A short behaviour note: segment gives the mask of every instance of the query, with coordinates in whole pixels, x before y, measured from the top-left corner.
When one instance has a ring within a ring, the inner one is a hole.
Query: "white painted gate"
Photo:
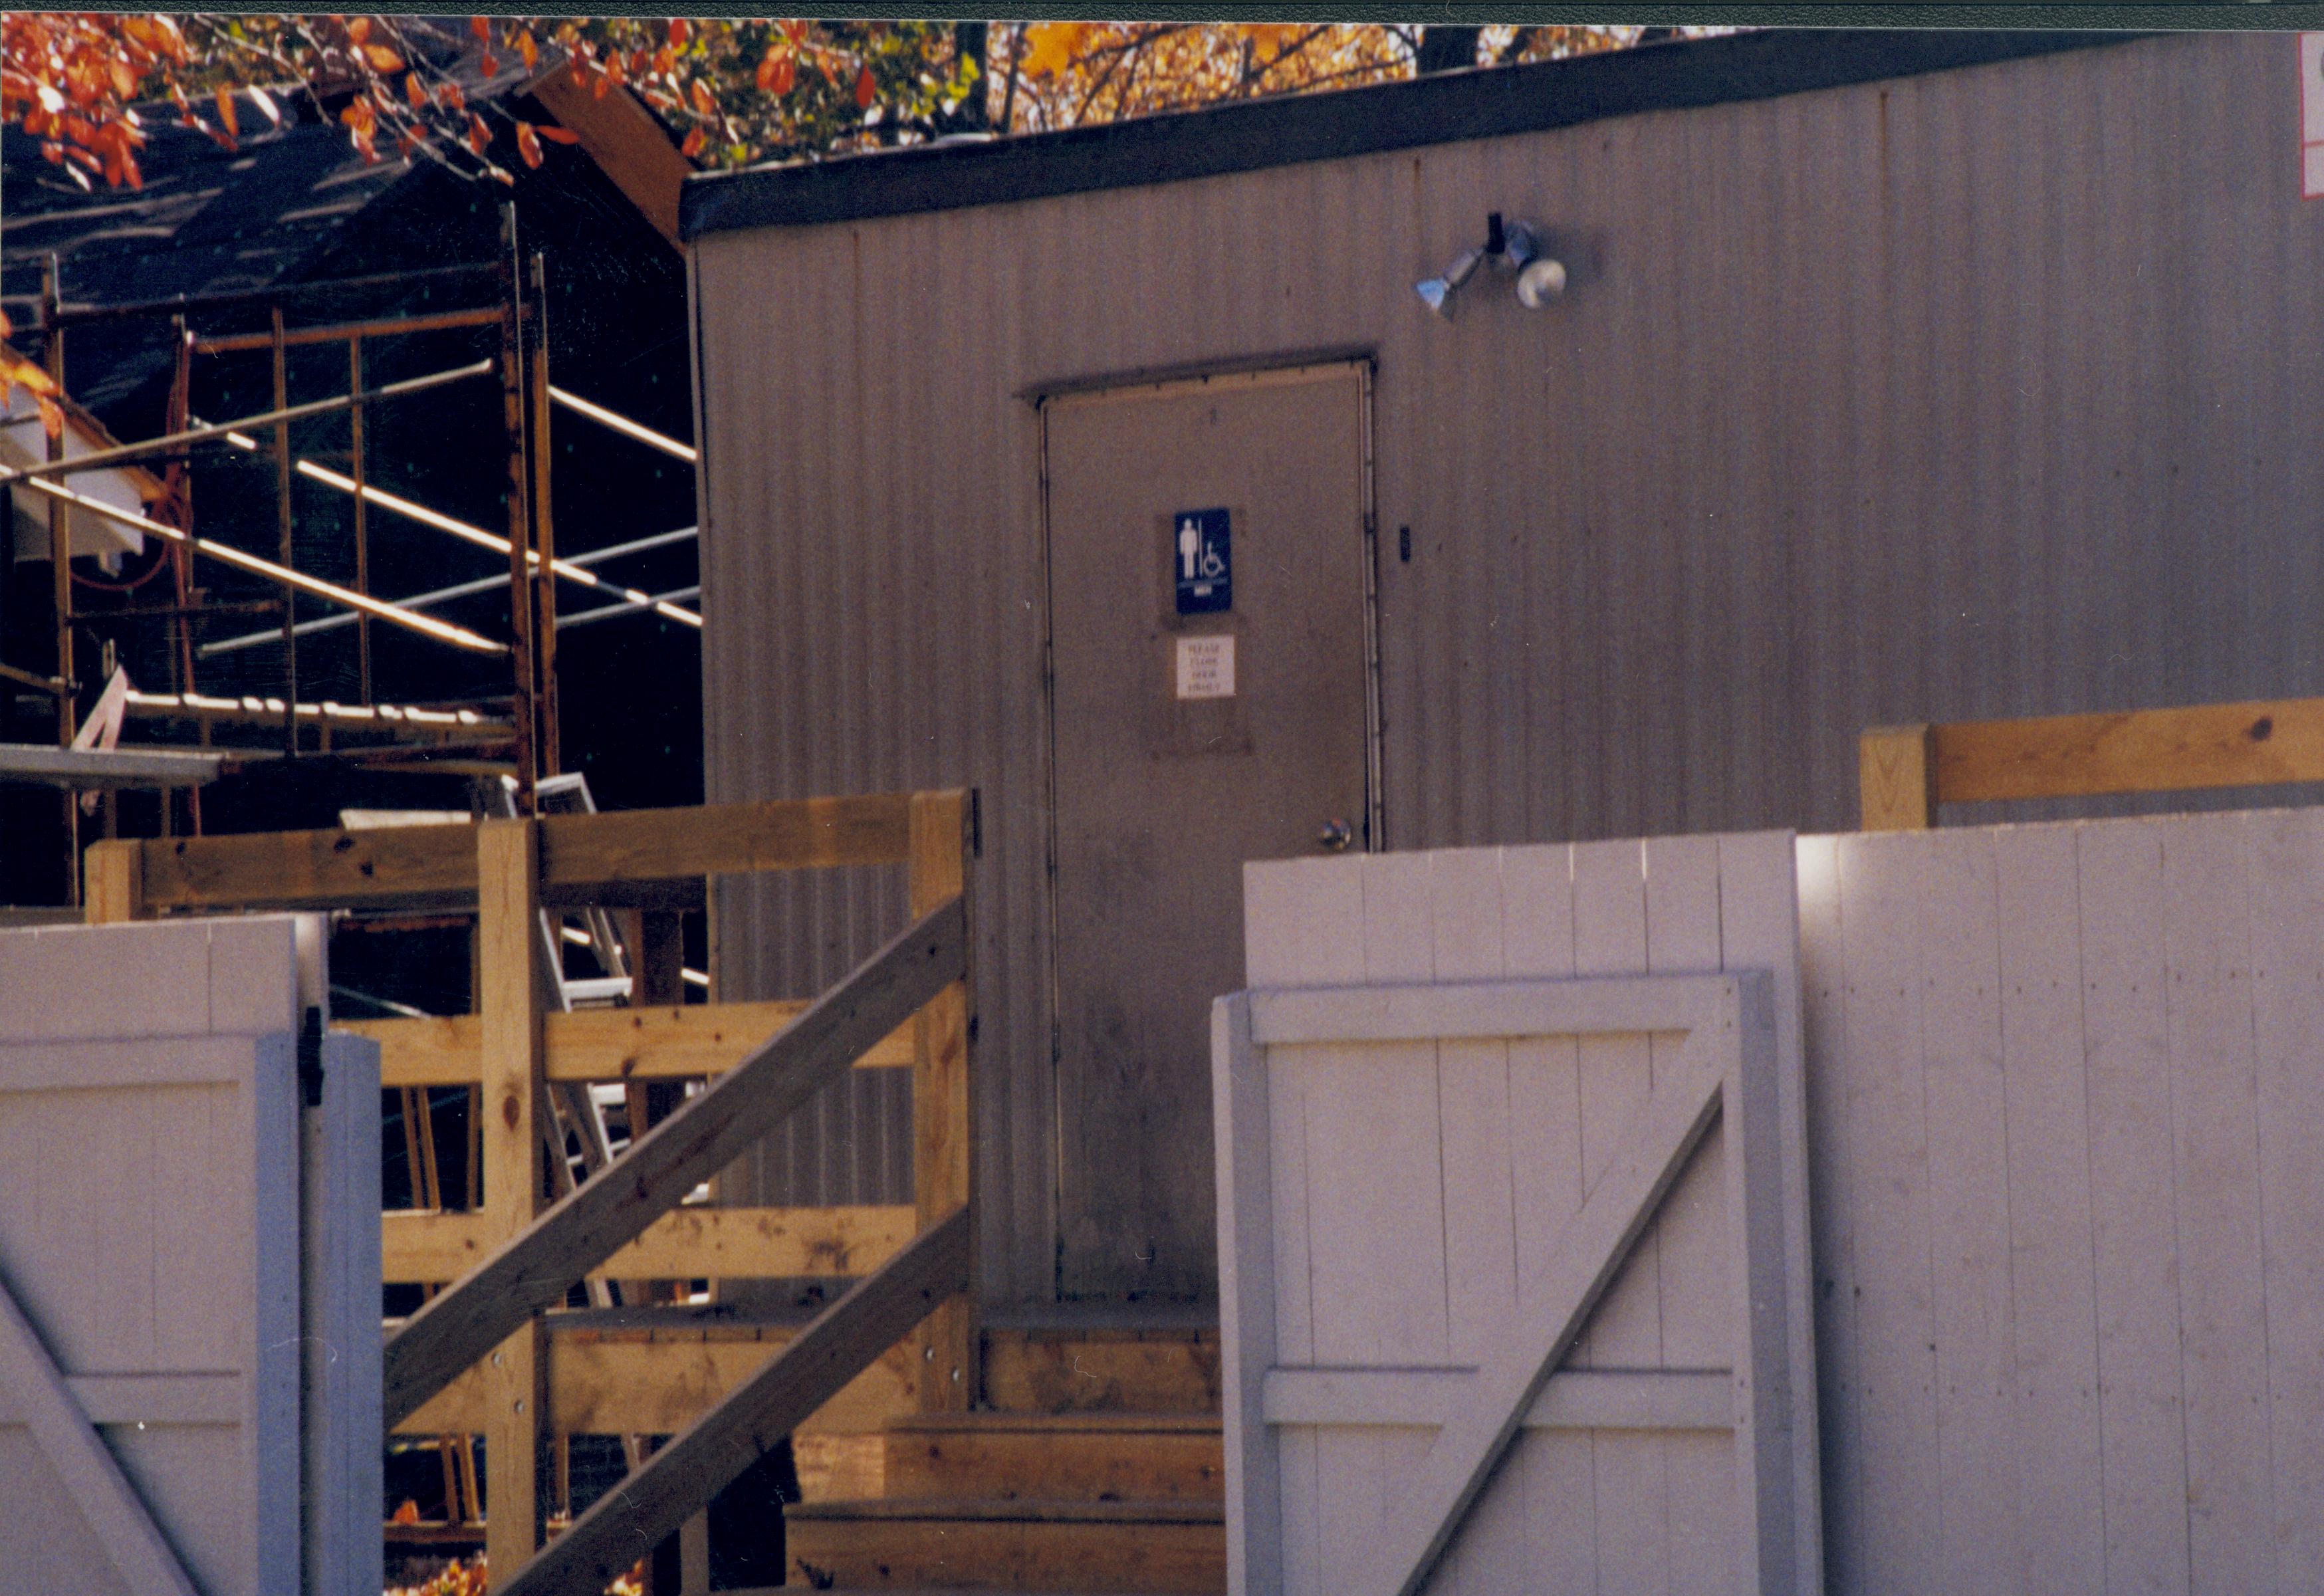
[[[335,1596],[378,1582],[377,1054],[374,1043],[336,1037],[315,1048],[325,1099],[308,1117],[308,1240],[315,1252],[301,1296],[301,983],[296,921],[274,918],[0,932],[0,1592],[293,1596],[304,1588]],[[313,1382],[308,1459],[301,1458],[302,1378]],[[302,1472],[310,1494],[302,1554]],[[307,984],[319,995],[319,953]]]
[[[1254,863],[1245,872],[1250,992],[1221,1002],[1214,1020],[1231,1582],[1238,1596],[1556,1590],[1810,1592],[1821,1591],[1794,851],[1788,834]]]

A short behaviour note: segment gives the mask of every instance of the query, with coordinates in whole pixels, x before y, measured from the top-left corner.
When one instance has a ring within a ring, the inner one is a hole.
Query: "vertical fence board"
[[[2324,1565],[2324,1161],[2316,1142],[2324,1121],[2324,810],[2254,816],[2250,864],[2253,991],[2269,1379],[2267,1403],[2274,1483],[2272,1534],[2277,1588],[2296,1591]]]
[[[2079,831],[2088,1102],[2090,1120],[2097,1359],[2099,1379],[2107,1587],[2187,1590],[2187,1487],[2178,1328],[2178,1297],[2160,837],[2152,826],[2089,826]]]
[[[2003,1079],[1995,866],[1990,833],[1967,830],[1933,834],[1922,844],[1922,1063],[1929,1177],[1931,1296],[1934,1316],[1940,1555],[1945,1579],[1961,1589],[2008,1591],[2015,1575],[2017,1528],[2015,1481],[1993,1462],[2009,1450],[2013,1344],[2006,1198],[2008,1145]]]
[[[2249,964],[2246,822],[2232,817],[2182,819],[2162,826],[2182,1371],[2184,1383],[2191,1588],[2198,1592],[2264,1592],[2273,1585],[2268,1439],[2265,1412],[2267,1346],[2263,1294],[2256,1103]]]
[[[2017,1590],[2097,1595],[2104,1589],[2103,1514],[2092,1261],[2089,1145],[2083,1085],[2080,942],[2073,834],[2060,827],[2015,827],[1993,833],[2006,1113],[2007,1185],[2015,1382],[2010,1392],[2013,1425],[2003,1477],[2017,1493]]]
[[[1935,1516],[1923,1505],[1900,1512],[1890,1504],[1932,1503],[1938,1492],[1932,1305],[1930,1300],[1928,1187],[1921,1071],[1919,899],[1923,844],[1911,834],[1842,839],[1840,853],[1846,990],[1848,1139],[1866,1198],[1856,1213],[1856,1339],[1864,1429],[1861,1573],[1864,1590],[1909,1590],[1938,1565]]]

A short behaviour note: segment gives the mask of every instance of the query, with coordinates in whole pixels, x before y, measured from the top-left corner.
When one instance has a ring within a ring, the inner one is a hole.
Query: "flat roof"
[[[2100,46],[2150,35],[2117,32],[1766,30],[1710,39],[1679,41],[1521,66],[1458,71],[1370,87],[1240,102],[1042,134],[910,148],[690,177],[681,195],[681,236],[768,226],[805,226],[1167,182],[1443,143],[1543,131],[1640,113],[1736,103]]]

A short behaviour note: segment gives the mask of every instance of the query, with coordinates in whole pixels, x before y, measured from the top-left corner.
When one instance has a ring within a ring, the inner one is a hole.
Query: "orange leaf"
[[[756,86],[761,92],[779,95],[788,92],[793,69],[791,57],[779,54],[771,46],[757,67],[754,77]]]
[[[429,96],[416,71],[406,74],[404,80],[407,101],[414,110],[425,110],[429,104]]]
[[[441,107],[456,112],[466,108],[465,95],[457,83],[447,80],[438,88],[436,94],[437,104]]]
[[[115,58],[110,64],[110,73],[113,88],[117,97],[125,101],[134,97],[137,85],[137,77],[125,60]]]
[[[500,63],[495,56],[488,51],[481,56],[478,63],[481,73],[488,79],[498,75],[500,69]]]
[[[530,32],[526,31],[519,33],[516,40],[517,50],[529,72],[537,67],[539,52],[537,44]]]
[[[480,42],[489,44],[491,41],[491,32],[489,20],[482,15],[472,15],[470,24],[472,33]]]
[[[562,145],[576,145],[579,143],[578,136],[568,129],[552,125],[540,125],[534,129],[539,137]]]
[[[717,106],[715,97],[704,79],[697,78],[692,80],[690,90],[691,102],[696,111],[706,117],[716,115]]]
[[[481,158],[491,143],[491,132],[479,115],[470,112],[467,142],[473,152]]]
[[[690,31],[687,22],[682,18],[671,18],[669,23],[668,38],[669,45],[674,49],[683,48],[688,42]]]
[[[51,442],[60,440],[63,435],[65,418],[61,407],[51,398],[42,395],[36,399],[44,433]]]
[[[58,391],[57,385],[42,366],[30,360],[14,359],[8,368],[5,380],[38,396],[55,394]]]
[[[238,135],[238,120],[231,91],[221,86],[215,92],[214,97],[221,125],[229,137]]]
[[[537,169],[542,164],[543,155],[539,139],[532,125],[521,120],[516,123],[516,140],[520,154],[529,167]]]
[[[0,340],[13,336],[13,326],[4,309],[0,309]]]
[[[368,16],[358,15],[349,20],[346,25],[348,37],[352,44],[359,47],[364,44],[370,34],[372,23]]]
[[[701,152],[706,143],[704,130],[698,126],[689,132],[680,147],[680,153],[688,160],[696,159]]]
[[[364,56],[374,71],[384,74],[401,70],[404,64],[401,58],[392,49],[383,44],[371,44],[364,47]]]
[[[391,1517],[390,1522],[398,1525],[416,1525],[420,1521],[419,1509],[415,1500],[406,1498]]]
[[[866,64],[860,68],[854,85],[854,99],[859,109],[869,109],[872,104],[875,97],[875,84],[870,66]]]

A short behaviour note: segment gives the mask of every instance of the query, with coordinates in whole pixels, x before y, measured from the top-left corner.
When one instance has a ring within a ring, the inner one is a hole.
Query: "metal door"
[[[1243,987],[1240,865],[1369,842],[1372,684],[1369,667],[1368,366],[1343,364],[1056,397],[1043,407],[1050,594],[1054,1056],[1058,1130],[1058,1286],[1064,1298],[1204,1299],[1215,1291],[1208,1015],[1212,999]]]

